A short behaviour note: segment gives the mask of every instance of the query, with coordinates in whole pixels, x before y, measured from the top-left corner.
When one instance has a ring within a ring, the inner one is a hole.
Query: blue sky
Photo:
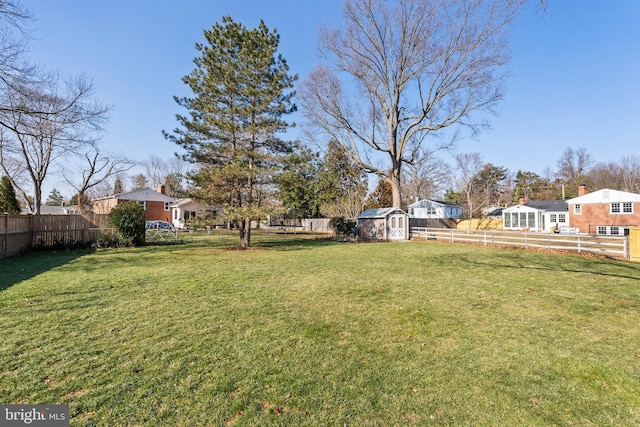
[[[165,158],[172,156],[177,147],[164,139],[160,131],[176,128],[175,114],[181,111],[172,96],[189,94],[180,78],[193,70],[194,44],[203,40],[202,32],[227,15],[249,27],[255,27],[262,18],[269,28],[276,28],[281,36],[280,52],[301,81],[317,62],[317,30],[324,23],[335,26],[341,23],[341,0],[198,0],[172,1],[113,0],[106,2],[79,0],[24,0],[24,4],[34,12],[36,20],[32,25],[31,59],[47,68],[68,75],[85,74],[95,81],[98,98],[114,107],[103,144],[111,150],[122,153],[139,162],[153,154]],[[490,118],[492,130],[482,134],[478,140],[464,139],[456,147],[459,152],[481,152],[484,161],[507,167],[514,172],[521,169],[543,174],[547,168],[555,169],[556,162],[566,147],[586,147],[596,161],[616,161],[625,155],[640,156],[640,139],[636,127],[640,119],[640,0],[549,0],[549,16],[543,17],[529,6],[516,22],[512,34],[512,59],[505,100],[498,107],[499,116]]]

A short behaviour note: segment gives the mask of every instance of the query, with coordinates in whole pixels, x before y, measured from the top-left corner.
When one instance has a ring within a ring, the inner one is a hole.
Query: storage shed
[[[409,235],[408,231],[408,214],[401,209],[397,208],[381,208],[377,209],[370,209],[360,213],[357,217],[357,222],[358,236],[366,239],[389,240],[407,240]]]

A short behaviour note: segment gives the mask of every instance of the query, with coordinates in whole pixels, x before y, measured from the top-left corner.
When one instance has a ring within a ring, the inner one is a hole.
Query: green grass
[[[0,402],[5,403],[69,403],[73,425],[301,425],[600,426],[640,426],[640,265],[619,261],[427,242],[401,243],[343,244],[292,236],[255,235],[256,249],[244,251],[225,248],[237,244],[237,237],[216,235],[189,237],[184,245],[78,252],[39,253],[0,263]]]

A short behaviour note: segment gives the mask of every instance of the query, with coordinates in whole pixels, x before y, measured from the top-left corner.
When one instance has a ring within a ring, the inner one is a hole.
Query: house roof
[[[116,194],[101,198],[93,199],[93,201],[102,200],[114,199],[121,200],[144,201],[172,202],[176,199],[156,191],[148,188],[143,188],[145,189],[141,189],[123,193]]]
[[[581,204],[621,202],[640,202],[640,194],[610,189],[601,189],[578,197],[567,200],[567,204]]]
[[[521,210],[526,211],[532,211],[555,212],[568,212],[568,206],[566,200],[550,200],[548,201],[531,201],[524,204],[520,204],[512,206],[503,210],[502,212],[507,213]]]
[[[390,207],[392,208],[385,208],[371,209],[364,211],[357,216],[356,219],[367,219],[384,218],[392,213],[399,213],[406,214],[402,209],[396,208]]]
[[[197,202],[190,198],[181,198],[171,204],[171,207],[178,208],[191,205],[197,205]]]
[[[451,207],[461,208],[460,204],[449,202],[436,200],[426,199],[422,199],[406,207],[411,208],[421,208],[432,207],[433,204],[442,205],[442,206]]]

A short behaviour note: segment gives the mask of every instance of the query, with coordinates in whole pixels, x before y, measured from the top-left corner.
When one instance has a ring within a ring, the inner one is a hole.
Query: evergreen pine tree
[[[12,214],[16,214],[20,213],[20,208],[15,192],[14,188],[9,177],[3,176],[0,181],[0,213]]]
[[[165,136],[184,148],[187,160],[198,164],[198,170],[189,177],[196,187],[191,195],[207,204],[222,205],[226,219],[238,225],[242,248],[250,246],[250,222],[266,214],[265,195],[272,185],[274,178],[291,146],[275,136],[289,126],[281,117],[296,110],[291,100],[294,93],[290,91],[297,76],[288,75],[288,64],[277,52],[279,37],[276,31],[270,31],[262,20],[256,29],[248,29],[228,16],[204,33],[207,42],[195,44],[201,56],[194,58],[196,68],[182,80],[193,91],[194,97],[176,97],[176,102],[190,112],[185,115],[177,115],[180,128]]]

